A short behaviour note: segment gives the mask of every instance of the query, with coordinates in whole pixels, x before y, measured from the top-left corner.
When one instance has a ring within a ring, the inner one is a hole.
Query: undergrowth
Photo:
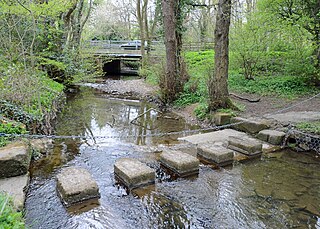
[[[301,130],[303,131],[310,132],[316,134],[320,134],[320,121],[317,121],[313,122],[302,122],[297,124],[296,127]]]
[[[9,121],[6,119],[0,117],[0,147],[2,147],[6,145],[13,138],[6,137],[2,137],[1,134],[23,134],[27,133],[25,126],[21,123],[17,122]]]
[[[0,229],[24,229],[25,225],[22,213],[14,210],[13,203],[12,199],[8,196],[4,194],[0,193]]]

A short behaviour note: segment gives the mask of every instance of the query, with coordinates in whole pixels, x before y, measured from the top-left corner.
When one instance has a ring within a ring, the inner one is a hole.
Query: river
[[[57,135],[84,135],[91,138],[86,141],[73,139],[55,140],[53,152],[34,162],[31,169],[31,180],[26,201],[26,221],[29,228],[157,228],[320,228],[320,160],[315,153],[299,153],[289,150],[265,155],[261,158],[243,163],[236,163],[231,167],[216,169],[201,164],[199,176],[188,179],[169,180],[160,168],[158,161],[159,154],[146,150],[140,150],[139,146],[151,146],[178,144],[177,136],[173,135],[168,137],[160,136],[147,137],[146,135],[198,128],[187,124],[182,120],[170,113],[160,114],[155,108],[135,121],[135,125],[130,122],[153,106],[137,100],[126,100],[114,98],[88,87],[81,87],[78,93],[68,95],[68,102],[63,112],[59,115],[56,127]],[[101,197],[99,202],[89,202],[72,209],[65,209],[57,195],[55,178],[61,169],[70,166],[77,166],[85,168],[92,174],[99,186]],[[158,171],[156,185],[129,193],[114,181],[113,166],[116,160],[123,157],[136,158]],[[109,136],[103,139],[95,136]]]

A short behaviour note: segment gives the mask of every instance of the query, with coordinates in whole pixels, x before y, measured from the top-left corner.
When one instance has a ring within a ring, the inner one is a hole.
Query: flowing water
[[[176,131],[193,128],[171,114],[161,114],[156,110],[151,110],[135,120],[140,115],[153,107],[149,104],[133,100],[114,99],[90,88],[81,88],[80,92],[69,96],[68,103],[59,117],[56,129],[58,135],[84,135],[91,138],[86,141],[69,139],[56,141],[52,152],[33,163],[31,171],[31,182],[26,201],[26,219],[29,228],[162,228],[320,228],[320,161],[316,154],[310,153],[298,153],[288,150],[272,154],[265,155],[260,159],[236,164],[232,167],[215,170],[207,165],[201,165],[199,175],[189,179],[180,178],[175,180],[164,179],[157,159],[159,155],[146,150],[140,150],[138,145],[156,146],[160,144],[177,144],[177,136],[163,137],[140,137],[144,135]],[[65,209],[57,195],[55,178],[62,167],[75,166],[86,168],[92,174],[99,186],[101,197],[98,203],[96,201],[88,202],[70,209]],[[158,175],[155,185],[129,193],[115,182],[113,171],[114,162],[121,157],[136,158],[157,170]],[[113,138],[95,138],[95,136],[113,136]]]

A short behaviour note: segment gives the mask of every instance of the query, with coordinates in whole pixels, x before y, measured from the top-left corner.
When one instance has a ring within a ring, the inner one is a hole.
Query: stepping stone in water
[[[70,167],[62,170],[60,174],[57,175],[57,187],[58,193],[62,201],[66,207],[69,207],[70,205],[94,198],[100,198],[99,188],[96,182],[91,175],[86,169],[75,167]]]
[[[263,141],[269,142],[270,144],[277,145],[281,145],[283,141],[286,134],[284,132],[273,130],[261,130],[257,136],[257,138],[258,138]]]
[[[227,113],[219,112],[214,115],[215,124],[219,126],[222,125],[230,124],[231,116],[232,118],[231,114]]]
[[[122,158],[118,160],[117,160],[115,164],[114,165],[114,171],[116,178],[120,180],[129,190],[140,187],[155,183],[155,171],[146,165],[135,159],[129,158]]]
[[[167,150],[160,155],[160,161],[161,165],[177,174],[177,175],[181,177],[185,177],[198,174],[199,172],[199,160],[195,157],[185,153],[181,152],[182,151]]]
[[[230,149],[228,149],[222,146],[223,145],[211,144],[207,144],[203,145],[199,145],[197,149],[198,155],[200,158],[211,163],[213,162],[214,163],[220,166],[224,166],[229,165],[233,163],[234,152]]]
[[[239,117],[234,117],[232,118],[231,119],[231,123],[240,123],[236,125],[235,124],[234,128],[248,133],[253,134],[257,133],[262,130],[267,129],[270,127],[268,123],[265,122],[267,121],[259,121],[246,119]]]
[[[262,153],[262,145],[258,140],[248,137],[243,138],[233,137],[229,137],[228,144],[228,148],[236,151],[251,157],[261,155]]]
[[[31,158],[31,152],[29,151],[27,146],[22,142],[14,142],[4,147],[0,148],[0,178],[5,178],[18,176],[26,174],[28,171]]]

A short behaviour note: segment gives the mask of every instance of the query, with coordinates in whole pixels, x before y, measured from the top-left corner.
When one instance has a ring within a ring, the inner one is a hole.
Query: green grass
[[[0,193],[0,229],[24,229],[25,225],[22,213],[14,210],[13,205],[12,199],[6,195]]]
[[[232,91],[242,92],[254,94],[267,95],[273,95],[281,97],[289,98],[294,98],[302,95],[311,94],[315,92],[320,90],[309,85],[308,79],[304,77],[292,76],[266,76],[256,77],[255,80],[246,80],[243,76],[236,72],[230,72],[229,77],[229,89]]]
[[[313,122],[302,122],[297,124],[296,127],[300,130],[307,132],[310,132],[316,134],[320,134],[320,121],[317,121]]]

